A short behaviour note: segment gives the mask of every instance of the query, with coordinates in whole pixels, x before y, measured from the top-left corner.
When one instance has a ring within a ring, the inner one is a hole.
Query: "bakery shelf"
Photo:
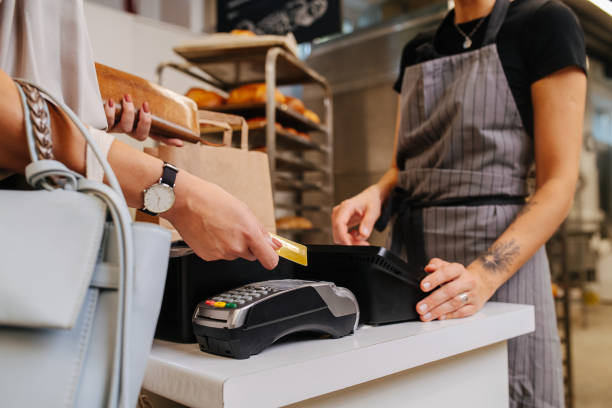
[[[301,61],[285,46],[271,42],[265,42],[255,43],[260,39],[256,37],[251,39],[245,38],[240,39],[231,45],[226,44],[221,46],[214,43],[198,45],[193,43],[174,47],[175,52],[216,80],[227,89],[249,83],[265,81],[266,69],[265,65],[271,50],[280,50],[276,67],[276,84],[281,85],[287,85],[325,82],[324,78]],[[206,37],[202,42],[206,41]]]
[[[305,192],[314,191],[324,193],[330,195],[332,191],[321,182],[315,182],[303,181],[296,178],[288,178],[277,176],[274,179],[274,185],[277,191],[290,191]]]
[[[258,38],[253,42],[237,40],[241,44],[235,45],[233,37],[228,37],[226,43],[221,44],[209,39],[203,39],[197,44],[176,47],[175,51],[188,61],[183,64],[165,62],[159,66],[157,72],[160,82],[164,68],[172,68],[200,81],[221,91],[226,95],[232,89],[248,83],[266,83],[264,103],[223,105],[210,109],[219,112],[237,114],[248,118],[265,117],[265,123],[250,128],[249,143],[251,147],[265,146],[268,154],[275,204],[280,205],[289,196],[295,211],[319,211],[328,217],[334,195],[333,158],[333,110],[331,89],[325,78],[307,66],[282,44],[263,45],[264,39]],[[321,124],[314,123],[296,111],[283,104],[277,104],[275,94],[278,85],[309,85],[318,86],[322,92]],[[301,235],[317,232],[321,234],[311,236],[305,235],[303,242],[308,243],[310,238],[320,243],[331,242],[331,231],[323,223],[310,230],[286,230],[287,235]],[[277,128],[275,123],[302,132],[314,132],[315,141]],[[329,206],[306,205],[309,195],[318,193],[325,196],[323,201]],[[321,164],[303,159],[301,153],[319,151]],[[214,141],[214,132],[203,131],[205,140]],[[306,181],[311,175],[318,181]],[[277,196],[276,192],[291,192]]]
[[[298,112],[292,109],[283,103],[282,105],[276,105],[276,121],[285,126],[294,128],[299,131],[309,132],[310,131],[318,131],[326,133],[328,130],[326,126],[314,122],[308,119]],[[260,102],[258,103],[253,103],[220,105],[215,107],[207,108],[210,110],[219,112],[235,114],[246,118],[259,117],[266,117],[266,102]]]
[[[277,234],[284,236],[292,236],[309,234],[316,233],[322,233],[331,234],[331,228],[327,227],[315,227],[308,229],[277,229]]]
[[[304,159],[299,157],[296,157],[286,153],[281,153],[277,152],[275,156],[276,160],[276,167],[278,171],[302,172],[309,171],[327,172],[327,169],[317,164]]]
[[[311,212],[323,212],[331,214],[332,208],[330,205],[315,205],[296,203],[279,203],[275,204],[275,209],[291,210]]]
[[[289,132],[284,130],[275,129],[276,135],[276,146],[284,150],[301,151],[317,151],[325,153],[330,153],[330,148],[317,142]],[[261,126],[249,126],[249,145],[252,149],[266,145],[266,125]],[[208,141],[216,143],[222,141],[222,129],[215,127],[206,127],[201,129],[201,136]],[[239,146],[238,140],[239,130],[235,129],[234,145]]]

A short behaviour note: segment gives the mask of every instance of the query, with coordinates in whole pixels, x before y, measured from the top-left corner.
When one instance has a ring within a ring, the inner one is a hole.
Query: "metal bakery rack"
[[[309,243],[331,243],[330,218],[334,192],[333,173],[333,112],[330,86],[325,78],[310,68],[295,56],[291,46],[281,39],[271,41],[269,36],[242,38],[234,38],[229,41],[215,42],[208,38],[200,42],[175,47],[174,51],[185,59],[184,63],[164,62],[157,67],[158,81],[161,85],[163,71],[168,68],[179,71],[199,81],[202,88],[217,92],[226,98],[230,90],[245,84],[266,82],[266,102],[244,104],[222,105],[206,109],[240,115],[247,118],[265,117],[265,124],[249,127],[249,143],[252,148],[265,147],[269,158],[276,214],[304,216],[313,222],[313,229],[279,229],[279,233]],[[316,123],[284,104],[278,104],[274,96],[278,86],[312,85],[320,88],[322,98],[319,111],[322,115],[321,123]],[[308,138],[286,131],[284,127],[308,134]],[[202,131],[210,133],[205,138],[213,137],[214,129]],[[276,123],[280,123],[284,128],[277,128]]]

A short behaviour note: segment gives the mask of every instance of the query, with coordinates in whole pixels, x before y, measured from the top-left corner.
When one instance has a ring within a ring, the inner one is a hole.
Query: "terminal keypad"
[[[281,289],[266,286],[252,285],[247,285],[242,287],[228,291],[224,293],[215,296],[205,301],[205,306],[213,308],[222,308],[229,309],[242,307],[255,302],[280,290]]]

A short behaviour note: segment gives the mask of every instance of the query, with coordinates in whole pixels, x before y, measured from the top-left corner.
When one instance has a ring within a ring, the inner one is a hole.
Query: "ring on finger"
[[[469,298],[467,292],[464,292],[459,295],[458,296],[459,300],[464,304],[468,302]]]

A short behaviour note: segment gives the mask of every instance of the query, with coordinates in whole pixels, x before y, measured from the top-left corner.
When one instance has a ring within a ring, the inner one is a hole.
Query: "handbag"
[[[0,190],[0,391],[1,405],[9,407],[118,407],[134,407],[143,378],[161,302],[169,255],[170,233],[154,224],[133,223],[118,182],[105,157],[100,154],[86,128],[69,108],[33,83],[16,79],[23,106],[28,146],[32,162],[26,167],[26,178],[34,191]],[[37,138],[39,130],[49,126],[47,105],[42,98],[63,110],[84,136],[104,170],[109,186],[84,178],[51,158],[49,145]]]

